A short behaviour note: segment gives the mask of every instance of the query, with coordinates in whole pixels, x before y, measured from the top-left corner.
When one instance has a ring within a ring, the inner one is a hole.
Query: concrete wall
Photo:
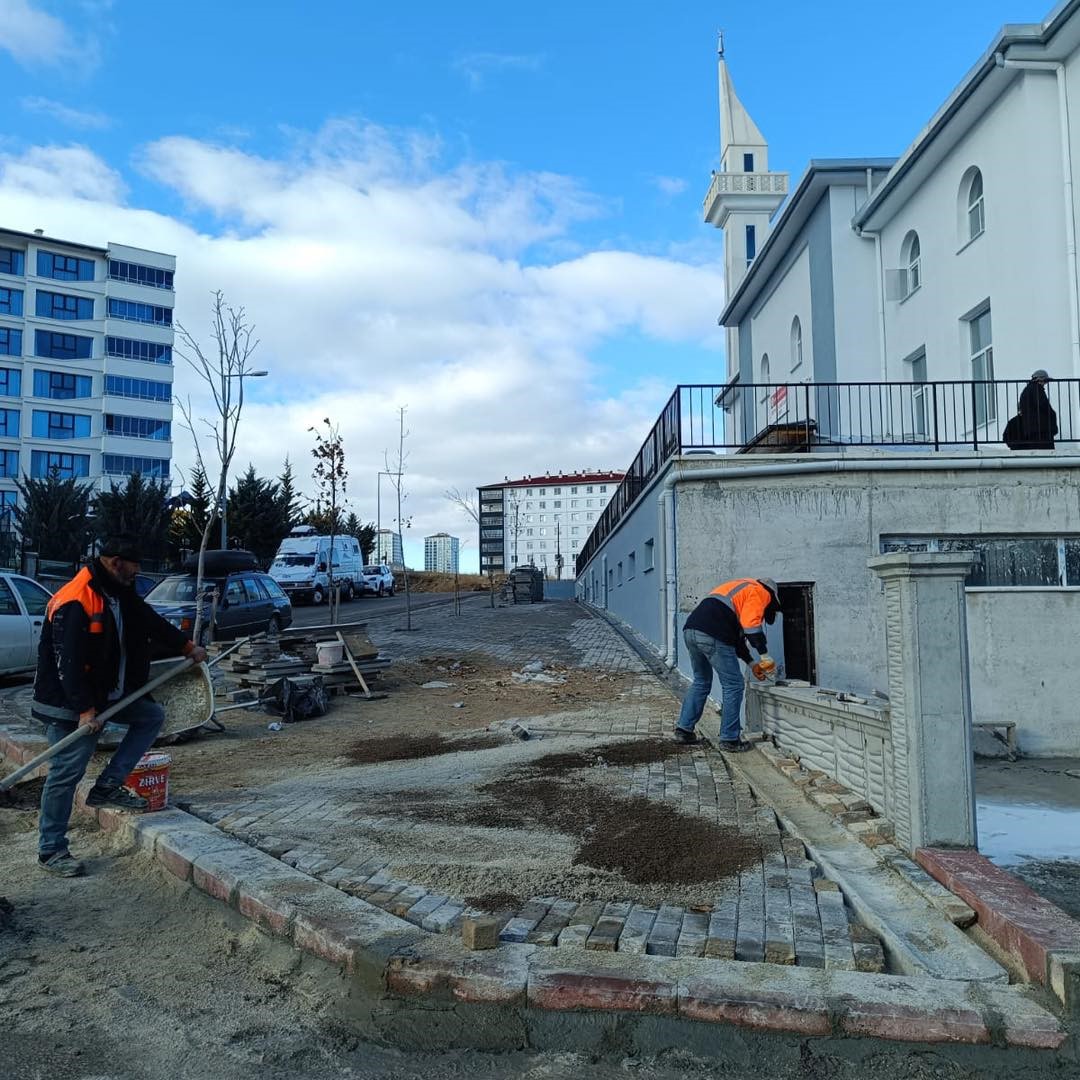
[[[968,627],[974,719],[978,721],[1015,720],[1020,752],[1040,756],[1080,756],[1080,666],[1077,662],[1077,629],[1080,625],[1080,589],[982,589],[967,590]]]
[[[1066,468],[988,472],[928,470],[914,457],[904,472],[846,472],[763,478],[739,477],[740,466],[809,460],[803,456],[778,459],[759,457],[755,461],[710,459],[709,466],[731,468],[730,479],[697,481],[689,478],[676,490],[677,608],[681,620],[718,581],[737,576],[773,576],[780,582],[813,582],[818,683],[864,694],[875,688],[884,690],[886,677],[882,586],[866,567],[866,559],[879,553],[881,534],[1080,535],[1080,473]],[[1080,623],[1070,607],[1052,633],[1064,642],[1080,640]],[[1017,639],[1045,636],[1042,620],[1017,624]]]

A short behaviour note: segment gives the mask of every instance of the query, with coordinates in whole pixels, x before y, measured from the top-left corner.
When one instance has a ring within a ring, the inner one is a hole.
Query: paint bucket
[[[325,666],[332,666],[342,662],[344,657],[343,645],[339,642],[335,641],[316,643],[318,663]]]
[[[143,755],[124,783],[127,788],[148,801],[148,811],[164,810],[168,802],[169,767],[172,759],[168,754],[151,752]]]

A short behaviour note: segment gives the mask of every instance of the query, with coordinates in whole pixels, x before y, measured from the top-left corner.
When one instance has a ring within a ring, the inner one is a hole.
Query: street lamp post
[[[222,550],[227,550],[227,479],[226,477],[225,490],[222,494],[219,510],[221,518],[221,524],[220,541]],[[265,377],[269,375],[269,371],[263,370],[256,371],[243,371],[225,374],[225,378],[237,378],[241,380],[241,390],[243,377]]]
[[[377,561],[381,561],[381,478],[383,475],[392,476],[396,474],[388,471],[379,471],[377,474],[377,523],[376,546],[376,553]],[[393,560],[393,551],[391,546],[390,558],[387,560],[392,566]]]

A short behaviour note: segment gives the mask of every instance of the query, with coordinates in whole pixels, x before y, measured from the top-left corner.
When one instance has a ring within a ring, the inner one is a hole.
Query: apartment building
[[[460,539],[441,531],[425,538],[425,553],[424,570],[429,571],[447,573],[458,573],[459,567]]]
[[[380,529],[377,534],[375,562],[389,565],[394,568],[400,568],[404,566],[402,539],[400,534],[388,529]]]
[[[621,471],[586,471],[529,476],[479,488],[480,525],[479,529],[481,573],[500,573],[519,565],[533,565],[544,571],[545,576],[554,579],[573,576],[573,566],[581,547],[624,476]]]
[[[41,230],[29,233],[0,228],[0,511],[10,529],[10,513],[17,500],[16,478],[43,478],[51,474],[84,479],[100,491],[136,472],[157,479],[169,478],[172,449],[173,320],[175,257],[111,242],[105,249],[45,236]]]

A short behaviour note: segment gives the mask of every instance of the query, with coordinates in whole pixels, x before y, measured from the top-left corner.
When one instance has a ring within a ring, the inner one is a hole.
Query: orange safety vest
[[[102,634],[105,630],[105,598],[91,587],[92,575],[89,568],[83,568],[74,578],[55,593],[47,604],[46,617],[51,621],[56,611],[65,604],[76,601],[83,607],[89,622],[89,633],[94,634]]]
[[[767,608],[774,598],[767,588],[754,579],[736,579],[718,586],[709,593],[735,613],[744,634],[760,633],[764,632],[764,616]]]

